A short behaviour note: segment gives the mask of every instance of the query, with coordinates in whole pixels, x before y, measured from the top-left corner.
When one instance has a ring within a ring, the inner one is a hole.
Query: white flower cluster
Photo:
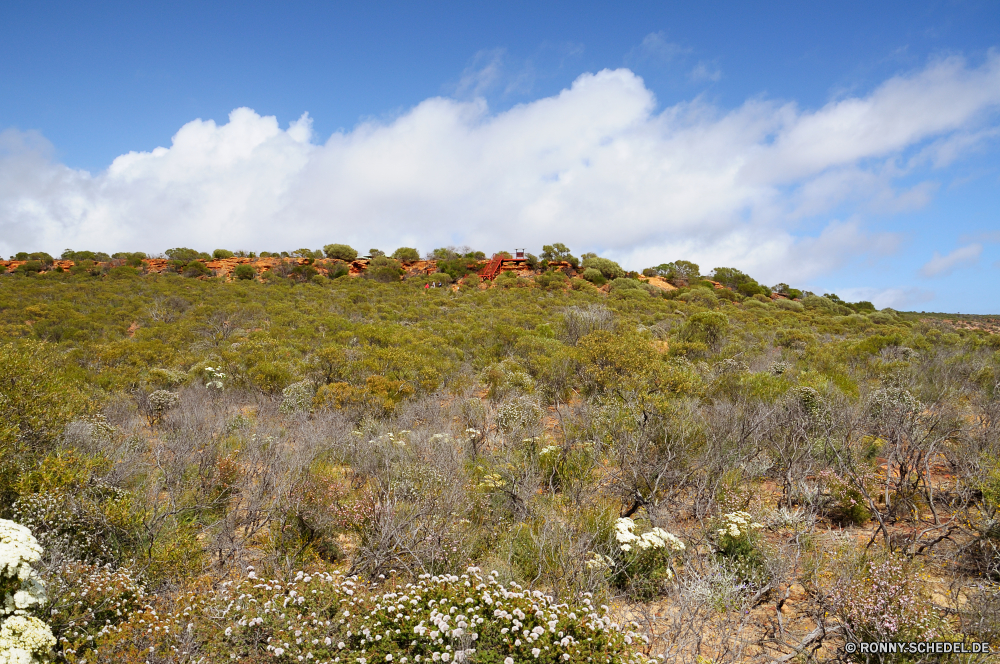
[[[52,648],[57,643],[48,625],[35,617],[22,615],[15,615],[5,620],[0,627],[0,664],[33,664],[40,661],[36,656],[44,657]]]
[[[147,634],[168,640],[152,648],[166,652],[181,645],[180,634],[191,630],[190,623],[203,625],[208,643],[203,643],[203,652],[232,660],[248,659],[263,651],[278,661],[298,661],[313,664],[419,664],[467,662],[487,653],[499,660],[620,664],[650,664],[632,643],[646,641],[633,624],[618,625],[587,596],[575,604],[559,603],[537,591],[500,583],[495,572],[484,576],[474,566],[462,575],[422,576],[414,583],[375,586],[339,574],[299,572],[290,582],[259,579],[252,571],[247,581],[229,584],[200,597],[191,596],[191,605],[162,624],[150,624]]]
[[[225,387],[223,381],[228,377],[225,373],[221,371],[221,368],[215,368],[208,366],[204,367],[205,377],[205,386],[210,389],[221,390]]]
[[[16,590],[5,595],[0,615],[9,615],[0,626],[0,664],[31,664],[38,661],[35,656],[44,656],[56,643],[48,624],[26,614],[26,610],[44,603],[46,599],[44,585],[31,565],[39,560],[43,551],[29,529],[12,521],[0,519],[0,581],[5,581],[8,587],[14,581]]]
[[[633,531],[636,524],[631,518],[623,517],[616,520],[615,525],[615,536],[621,550],[625,552],[633,551],[633,546],[641,550],[654,549],[665,549],[676,554],[686,549],[684,543],[674,535],[660,528],[656,527],[641,535],[636,535]]]
[[[41,546],[37,542],[29,529],[15,522],[0,518],[0,576],[25,580],[34,573],[31,564],[39,560],[43,551]]]
[[[723,536],[727,535],[735,539],[748,536],[757,530],[761,529],[763,525],[753,521],[753,517],[748,512],[742,511],[729,512],[723,516],[723,527],[717,530],[718,535]]]
[[[609,556],[600,554],[592,551],[592,558],[586,561],[585,566],[586,564],[587,569],[599,571],[613,568],[615,564],[614,559]]]

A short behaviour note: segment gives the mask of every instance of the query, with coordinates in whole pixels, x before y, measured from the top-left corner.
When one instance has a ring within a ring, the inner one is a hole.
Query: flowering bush
[[[614,528],[618,551],[616,564],[612,568],[611,582],[615,585],[622,588],[628,587],[639,596],[648,598],[656,594],[663,584],[674,577],[671,565],[674,557],[685,550],[685,544],[674,535],[660,528],[656,527],[640,535],[633,532],[637,525],[631,518],[623,517],[616,520]],[[591,561],[591,565],[607,564],[610,559],[606,557],[599,557]]]
[[[833,604],[845,623],[858,640],[881,641],[935,640],[948,636],[946,624],[933,609],[930,600],[922,592],[913,574],[899,558],[892,557],[879,561],[866,561],[859,576],[839,582],[832,596]]]
[[[222,390],[224,387],[224,380],[228,377],[225,373],[221,371],[221,368],[214,368],[207,365],[204,369],[205,386],[210,389],[215,390]]]
[[[316,389],[314,383],[308,379],[291,384],[282,390],[282,402],[280,408],[281,413],[292,413],[296,412],[307,411],[311,408]]]
[[[467,575],[422,576],[415,584],[374,586],[336,573],[298,573],[288,582],[258,579],[252,569],[246,579],[185,597],[175,613],[161,615],[152,610],[133,616],[129,629],[108,637],[119,652],[144,654],[144,659],[182,655],[197,647],[207,661],[262,662],[266,661],[311,662],[318,664],[418,664],[424,662],[453,662],[487,663],[538,662],[542,664],[601,662],[617,664],[647,664],[638,647],[644,639],[632,629],[636,626],[616,624],[586,596],[577,604],[557,603],[538,592],[501,584],[493,573],[484,577],[477,568],[469,568]]]
[[[714,533],[714,537],[718,555],[725,566],[747,584],[748,589],[766,584],[767,574],[764,564],[763,556],[758,547],[759,532],[763,525],[754,521],[752,515],[744,511],[734,511],[723,515]]]
[[[40,559],[43,550],[32,535],[30,530],[12,521],[0,519],[0,591],[3,595],[3,605],[0,609],[0,615],[3,619],[0,629],[0,664],[29,664],[46,660],[55,640],[48,625],[29,614],[30,610],[39,607],[46,601],[45,586],[31,565]]]
[[[146,596],[143,586],[127,568],[114,569],[110,566],[93,565],[80,562],[71,562],[61,566],[51,583],[51,605],[49,609],[51,626],[57,641],[56,650],[62,660],[69,662],[93,661],[97,654],[93,644],[112,631],[136,611],[142,610]]]

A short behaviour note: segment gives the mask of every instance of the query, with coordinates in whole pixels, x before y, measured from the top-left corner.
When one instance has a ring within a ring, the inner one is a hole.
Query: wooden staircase
[[[479,271],[479,275],[482,279],[491,281],[500,273],[502,264],[504,257],[499,254],[494,254],[489,263]]]

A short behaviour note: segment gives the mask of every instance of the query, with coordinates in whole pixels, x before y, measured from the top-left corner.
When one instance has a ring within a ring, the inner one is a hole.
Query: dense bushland
[[[68,662],[374,661],[638,661],[643,657],[712,662],[843,657],[844,639],[962,639],[1000,642],[1000,336],[815,294],[772,302],[768,290],[737,270],[715,270],[721,291],[682,260],[647,271],[684,287],[662,292],[596,256],[574,257],[555,244],[540,259],[578,264],[584,279],[548,270],[531,277],[504,274],[491,286],[469,277],[475,256],[441,255],[454,288],[423,288],[426,279],[398,280],[398,264],[415,250],[380,257],[385,278],[240,278],[232,282],[165,275],[28,272],[0,277],[0,515],[29,529],[44,553],[31,563],[48,590],[44,606],[9,610],[45,619],[56,641],[54,657]],[[349,246],[329,245],[327,255],[351,259]]]

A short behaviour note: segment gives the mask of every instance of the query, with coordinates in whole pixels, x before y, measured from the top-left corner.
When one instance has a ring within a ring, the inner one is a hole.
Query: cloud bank
[[[728,112],[697,99],[658,111],[653,93],[627,68],[583,75],[559,94],[492,114],[482,100],[429,99],[388,122],[368,122],[317,143],[307,114],[283,130],[277,121],[246,108],[234,109],[225,125],[195,119],[176,132],[170,147],[121,155],[102,173],[90,174],[53,161],[48,144],[38,135],[10,130],[0,135],[0,253],[42,249],[58,254],[64,247],[157,252],[176,245],[271,251],[345,241],[361,249],[468,245],[487,251],[564,241],[577,251],[597,250],[636,269],[683,256],[707,266],[734,265],[768,281],[808,280],[860,257],[894,252],[899,237],[868,233],[859,220],[867,210],[894,211],[922,205],[936,190],[933,181],[903,188],[919,159],[901,157],[945,143],[952,152],[976,149],[978,136],[990,137],[1000,99],[1000,55],[992,53],[977,67],[957,57],[934,61],[918,72],[890,79],[867,96],[835,100],[820,109],[804,110],[791,103],[754,99]]]

